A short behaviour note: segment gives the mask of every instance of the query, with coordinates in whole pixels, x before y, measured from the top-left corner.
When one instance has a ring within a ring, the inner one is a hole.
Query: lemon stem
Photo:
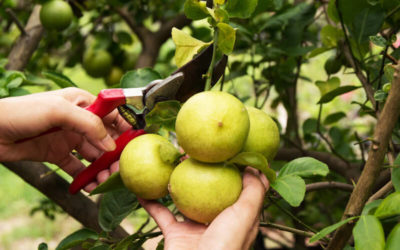
[[[214,34],[213,50],[211,62],[207,73],[207,78],[205,87],[204,91],[209,91],[211,88],[211,84],[213,72],[214,67],[215,63],[216,54],[218,38],[218,29],[219,28],[215,27]]]

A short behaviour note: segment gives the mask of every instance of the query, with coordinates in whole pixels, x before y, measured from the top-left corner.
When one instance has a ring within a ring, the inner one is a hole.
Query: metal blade
[[[174,99],[184,102],[193,95],[204,90],[206,81],[206,79],[204,76],[207,72],[212,59],[213,45],[210,45],[193,59],[173,73],[174,74],[181,72],[184,76],[183,82],[181,86],[176,94]],[[225,54],[222,59],[218,62],[214,68],[213,72],[212,81],[213,86],[219,79],[223,75],[227,61],[227,57]]]

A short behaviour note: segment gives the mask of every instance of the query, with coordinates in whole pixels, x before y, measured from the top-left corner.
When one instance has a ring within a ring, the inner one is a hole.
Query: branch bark
[[[151,67],[155,64],[158,56],[161,45],[168,39],[170,38],[171,31],[173,27],[181,28],[191,23],[191,20],[186,18],[184,15],[179,15],[174,18],[163,23],[160,28],[157,32],[152,32],[145,27],[140,24],[136,23],[135,21],[127,10],[122,8],[116,8],[114,9],[127,24],[130,28],[138,37],[142,45],[142,50],[140,55],[136,64],[136,68]]]
[[[8,57],[8,63],[6,66],[7,69],[12,70],[23,70],[29,61],[32,55],[38,46],[44,31],[44,29],[40,22],[39,15],[41,6],[37,4],[34,8],[24,29],[26,33],[24,36],[23,32],[15,44],[14,44]]]
[[[69,183],[57,174],[50,169],[42,163],[25,161],[21,161],[19,162],[10,162],[2,163],[5,167],[19,176],[31,185],[37,189],[60,206],[60,207],[84,226],[99,232],[103,231],[98,223],[98,211],[97,204],[81,193],[74,195],[69,194],[68,190],[69,186]],[[120,225],[113,233],[113,236],[117,238],[123,238],[129,235]]]
[[[396,66],[396,70],[394,76],[394,80],[388,97],[381,113],[378,119],[375,131],[373,137],[373,142],[368,154],[368,159],[358,182],[349,200],[342,218],[343,219],[353,216],[359,215],[371,194],[374,185],[382,169],[382,165],[386,154],[393,130],[400,114],[400,66]],[[353,224],[346,224],[337,230],[333,238],[327,248],[328,250],[339,249],[343,248],[350,237]]]
[[[354,187],[350,184],[349,184],[338,182],[326,181],[328,182],[319,182],[308,184],[306,186],[306,192],[309,192],[324,189],[337,189],[350,192],[353,191]]]

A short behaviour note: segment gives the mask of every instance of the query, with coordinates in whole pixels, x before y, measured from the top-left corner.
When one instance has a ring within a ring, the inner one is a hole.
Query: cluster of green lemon
[[[253,108],[247,108],[236,97],[224,92],[207,91],[197,94],[188,99],[179,112],[176,121],[176,134],[178,143],[189,157],[179,163],[179,151],[166,139],[158,135],[151,134],[143,135],[131,141],[126,147],[121,155],[120,164],[121,176],[125,185],[138,196],[145,199],[155,199],[165,196],[169,192],[176,206],[182,214],[195,221],[202,223],[209,223],[223,210],[234,203],[238,198],[242,189],[242,180],[240,172],[234,164],[227,161],[242,151],[262,153],[270,161],[275,155],[279,145],[279,131],[274,121],[263,111]]]

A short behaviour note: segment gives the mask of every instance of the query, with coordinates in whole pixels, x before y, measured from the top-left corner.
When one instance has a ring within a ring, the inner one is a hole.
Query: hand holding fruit
[[[60,90],[19,97],[5,98],[0,100],[0,113],[4,114],[5,119],[0,119],[0,161],[17,161],[22,160],[45,161],[56,164],[73,177],[85,167],[82,162],[70,153],[74,148],[81,156],[89,161],[93,161],[101,155],[103,151],[111,151],[116,147],[112,138],[117,136],[130,127],[119,115],[116,111],[110,114],[102,120],[90,112],[80,107],[86,107],[95,100],[94,96],[87,92],[76,88],[69,88]],[[98,174],[98,180],[105,180],[111,172],[107,170]],[[61,128],[61,131],[40,135],[52,128]],[[96,186],[94,182],[85,187],[88,192]],[[110,169],[115,172],[117,164]],[[23,140],[27,138],[33,139]]]
[[[243,189],[237,201],[218,215],[208,226],[188,220],[182,221],[178,221],[172,213],[165,207],[159,203],[154,201],[139,200],[142,205],[155,220],[162,231],[164,236],[165,244],[164,242],[165,249],[175,249],[173,250],[185,249],[249,249],[256,236],[258,230],[259,216],[263,202],[265,193],[269,186],[268,182],[264,175],[260,175],[255,169],[247,168],[244,173],[243,180]]]

